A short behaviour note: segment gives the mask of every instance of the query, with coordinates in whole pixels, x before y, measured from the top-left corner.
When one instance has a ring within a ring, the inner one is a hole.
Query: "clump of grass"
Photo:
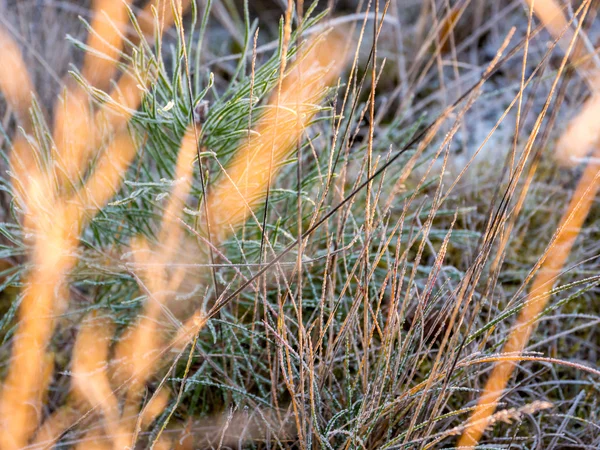
[[[4,385],[0,408],[4,417],[1,442],[4,448],[21,448],[31,440],[41,420],[39,413],[52,373],[52,356],[45,352],[54,329],[54,316],[68,306],[67,280],[76,262],[74,254],[81,231],[115,193],[136,153],[136,146],[130,132],[120,131],[139,103],[144,85],[136,85],[132,69],[153,69],[136,65],[126,72],[112,97],[104,98],[103,109],[111,106],[119,110],[120,115],[106,116],[102,108],[96,115],[85,101],[91,89],[104,97],[98,86],[107,86],[115,71],[116,57],[120,55],[128,4],[114,5],[106,12],[98,2],[87,46],[88,54],[78,80],[82,84],[67,91],[57,109],[50,157],[55,167],[39,167],[24,144],[13,149],[11,166],[18,184],[20,207],[24,210],[25,226],[35,236],[30,243],[34,268],[26,280],[12,352],[12,362]],[[150,424],[165,406],[164,390],[157,391],[143,411],[137,424],[132,420],[142,399],[144,387],[166,349],[176,347],[181,353],[192,336],[196,335],[205,322],[202,311],[194,314],[169,346],[163,350],[161,331],[157,326],[167,302],[166,292],[177,292],[186,270],[169,271],[182,240],[180,218],[191,184],[194,159],[202,167],[199,140],[202,130],[195,123],[206,119],[195,116],[189,102],[187,118],[193,120],[182,139],[175,168],[175,185],[165,209],[157,237],[158,246],[138,238],[130,244],[138,266],[147,266],[138,282],[149,297],[140,320],[124,333],[114,351],[115,368],[109,369],[111,327],[105,318],[93,315],[84,321],[74,346],[73,367],[73,387],[77,396],[104,417],[104,432],[93,428],[89,433],[92,441],[105,439],[118,449],[135,444],[141,426]],[[303,106],[318,96],[339,71],[344,61],[339,37],[326,42],[325,50],[335,51],[340,59],[337,69],[329,70],[323,57],[323,44],[309,50],[290,75],[285,75],[285,64],[281,63],[279,88],[271,111],[264,115],[256,138],[249,140],[244,150],[239,152],[245,165],[235,161],[228,165],[226,184],[205,200],[206,232],[210,242],[211,231],[221,237],[245,219],[247,213],[236,211],[250,208],[249,203],[270,185],[272,173],[312,116],[315,107]],[[82,406],[69,404],[54,412],[42,426],[42,445],[51,445],[66,431],[64,417],[71,417]],[[13,74],[5,74],[4,86],[10,103],[18,111],[28,110],[30,82],[18,87],[12,80]],[[174,19],[181,32],[181,61],[189,82],[189,69],[182,25],[183,4],[172,4],[172,16],[157,16],[157,29]],[[4,35],[6,53],[16,69],[24,69],[18,50],[11,40]],[[282,62],[286,61],[291,31],[288,16]],[[108,147],[96,157],[94,146],[109,141]],[[97,159],[91,172],[87,165],[90,157]],[[266,175],[249,182],[249,173]],[[158,433],[155,443],[169,445]],[[192,85],[188,82],[187,92],[191,101]],[[84,180],[81,187],[73,187],[77,179]],[[140,38],[145,41],[143,31],[138,27]],[[266,166],[270,149],[270,166]],[[53,192],[48,198],[42,193]]]
[[[569,352],[557,349],[556,342],[581,344],[598,313],[589,310],[598,283],[593,260],[571,274],[562,272],[569,251],[586,245],[558,218],[564,205],[555,205],[556,243],[568,234],[569,249],[548,248],[529,219],[540,207],[531,199],[547,181],[538,168],[552,165],[544,151],[553,141],[561,106],[574,73],[565,56],[555,71],[549,57],[563,41],[557,35],[539,59],[531,62],[541,31],[528,10],[518,39],[510,29],[471,82],[459,59],[479,45],[460,43],[454,30],[477,4],[428,4],[416,12],[413,43],[403,38],[398,5],[387,2],[359,6],[356,14],[336,18],[302,2],[288,1],[274,41],[262,45],[257,21],[251,22],[248,2],[239,16],[232,14],[232,3],[157,0],[136,10],[133,2],[95,2],[86,43],[71,39],[85,54],[82,70],[73,70],[48,122],[31,91],[33,82],[15,83],[14,73],[26,74],[18,46],[4,33],[0,50],[12,67],[0,67],[0,89],[22,128],[14,133],[5,154],[11,165],[3,186],[12,196],[13,221],[0,228],[6,239],[4,285],[19,289],[1,323],[7,357],[1,401],[2,448],[44,447],[113,448],[135,447],[202,448],[229,446],[260,448],[430,448],[453,445],[463,431],[474,446],[486,430],[486,444],[532,443],[558,448],[560,434],[592,446],[598,439],[593,414],[596,371],[588,359],[597,346]],[[488,151],[482,144],[464,170],[457,166],[456,143],[480,102],[498,94],[486,87],[510,64],[516,64],[518,85],[501,91],[511,99],[495,119],[500,126],[516,110],[513,146],[486,175],[492,188],[473,189],[468,183],[484,173],[476,154]],[[235,33],[237,56],[210,60],[211,11]],[[480,382],[493,364],[507,374],[494,389],[495,401],[479,413]],[[565,36],[575,37],[589,29],[587,1],[568,22],[562,21]],[[567,214],[581,227],[586,213],[575,197]],[[597,169],[589,165],[580,183],[596,186]],[[535,103],[548,79],[552,85],[540,109]],[[519,241],[537,252],[519,261]],[[532,290],[546,292],[535,299],[523,294],[538,271]],[[527,334],[509,327],[520,313]],[[459,95],[447,88],[450,76],[462,87]],[[504,389],[516,365],[519,369],[509,390]],[[390,54],[390,31],[400,49]],[[595,218],[591,194],[583,200]],[[551,273],[544,269],[543,258],[555,264]],[[506,344],[517,353],[498,353]],[[430,117],[418,115],[426,105]]]

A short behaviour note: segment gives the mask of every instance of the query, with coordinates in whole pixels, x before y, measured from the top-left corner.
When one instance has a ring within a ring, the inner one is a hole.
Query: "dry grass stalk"
[[[499,411],[491,415],[481,419],[486,427],[492,426],[497,423],[500,422],[509,424],[513,422],[522,420],[523,416],[535,414],[536,412],[550,408],[554,405],[545,401],[536,401],[519,408],[512,408]],[[449,436],[461,435],[465,428],[464,424],[459,426],[443,432],[439,436],[423,447],[426,450],[433,448],[440,442]]]

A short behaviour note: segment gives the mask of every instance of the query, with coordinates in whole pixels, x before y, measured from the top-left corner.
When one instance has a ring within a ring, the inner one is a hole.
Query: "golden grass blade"
[[[181,225],[178,220],[184,208],[186,199],[190,191],[193,179],[193,165],[197,155],[197,143],[196,139],[200,132],[195,125],[189,125],[182,140],[175,169],[175,176],[176,184],[172,192],[164,214],[161,229],[160,242],[173,251],[180,240],[181,232]]]
[[[2,63],[0,66],[0,90],[4,95],[8,104],[14,111],[20,123],[27,132],[31,127],[31,118],[29,112],[35,90],[32,83],[20,50],[18,46],[5,30],[0,27],[0,56]]]
[[[582,39],[578,39],[569,57],[579,74],[587,83],[592,92],[592,96],[587,100],[578,114],[570,123],[567,130],[559,140],[556,147],[555,157],[558,163],[564,166],[573,166],[577,164],[596,147],[600,140],[600,130],[596,125],[597,114],[600,109],[600,99],[597,93],[600,86],[600,68],[597,63],[597,56],[587,49]],[[527,0],[528,4],[551,35],[559,44],[564,51],[568,51],[571,42],[574,38],[575,34],[563,10],[555,0]]]
[[[10,107],[14,112],[20,124],[24,129],[26,133],[30,132],[32,124],[30,110],[35,93],[34,88],[20,50],[17,45],[4,29],[0,28],[0,58],[2,62],[0,66],[0,89]],[[27,193],[28,176],[34,176],[37,169],[30,146],[25,137],[19,131],[13,140],[13,150],[10,155],[12,168],[21,184],[16,186],[16,194],[22,197]]]
[[[136,155],[137,148],[131,136],[125,132],[115,137],[113,141],[100,157],[98,162],[95,167],[93,172],[83,186],[73,198],[73,204],[79,214],[89,217],[93,217],[99,209],[103,207],[116,192],[120,185],[123,177],[127,169]]]
[[[99,89],[107,90],[109,81],[115,77],[116,63],[120,57],[123,44],[123,35],[129,19],[128,12],[128,7],[132,0],[95,0],[93,4],[93,20],[91,24],[93,32],[89,34],[87,45],[91,48],[85,55],[82,72],[85,79],[93,86]]]
[[[24,136],[20,132],[13,140],[13,144],[11,152],[9,156],[11,169],[14,175],[12,183],[16,200],[21,205],[25,205],[27,202],[29,186],[31,179],[39,179],[39,168],[34,156],[35,150]]]
[[[89,97],[84,89],[74,83],[69,83],[69,87],[59,99],[54,109],[55,120],[54,129],[54,141],[57,147],[55,157],[59,163],[58,176],[61,184],[67,184],[71,180],[76,180],[82,177],[86,169],[86,162],[97,148],[102,137],[94,123]],[[85,55],[82,70],[82,75],[92,87],[103,90],[108,89],[110,81],[115,77],[117,65],[123,46],[123,34],[128,21],[128,7],[132,0],[95,0],[93,4],[93,18],[87,44],[90,49]]]
[[[554,39],[559,39],[559,44],[565,51],[569,46],[569,44],[573,38],[573,32],[569,27],[569,23],[563,11],[563,10],[555,0],[526,0],[526,2],[530,8],[533,8],[533,12],[543,24]]]
[[[75,445],[75,450],[115,450],[110,441],[101,431],[97,429],[93,429],[84,435],[84,437]]]
[[[543,264],[533,281],[530,291],[531,299],[521,311],[514,328],[511,332],[502,353],[521,353],[524,349],[535,326],[535,319],[545,307],[549,299],[552,286],[563,269],[573,245],[589,212],[600,186],[600,165],[592,162],[587,167],[579,182],[568,207],[563,217],[554,241],[547,253]],[[487,418],[494,412],[497,404],[513,372],[515,365],[514,361],[500,361],[495,366],[485,386],[484,391],[473,414],[470,419],[466,429],[458,442],[458,447],[472,448],[478,443],[488,424]]]
[[[600,129],[598,126],[598,119],[600,112],[600,95],[594,93],[584,104],[580,111],[571,121],[566,130],[560,138],[556,145],[555,158],[562,166],[574,166],[578,164],[596,147],[600,146]]]
[[[283,82],[278,105],[276,94],[272,99],[269,110],[261,119],[254,134],[248,139],[236,153],[221,179],[215,185],[208,197],[211,233],[218,239],[222,240],[232,228],[242,224],[249,216],[252,208],[266,191],[269,180],[273,179],[281,163],[316,113],[315,105],[321,101],[326,88],[336,80],[345,64],[347,56],[345,52],[346,43],[342,34],[332,33],[325,38],[321,37],[304,56]],[[273,158],[273,173],[268,172]]]
[[[169,270],[173,259],[181,245],[181,226],[177,219],[181,215],[185,201],[191,187],[193,172],[193,163],[196,156],[196,126],[190,124],[182,140],[176,166],[176,177],[177,183],[173,190],[164,215],[159,236],[162,247],[152,250],[144,239],[138,239],[132,243],[137,266],[145,268],[140,277],[149,296],[143,313],[137,323],[128,330],[117,346],[115,354],[118,366],[115,372],[115,380],[118,384],[127,386],[128,409],[134,409],[141,397],[142,389],[147,381],[156,371],[163,354],[164,339],[157,323],[167,299],[166,292],[172,292],[177,290],[185,272],[181,269],[169,274]]]
[[[66,237],[62,235],[64,231],[64,222],[57,218],[54,234],[38,237],[34,258],[34,268],[24,281],[25,289],[19,311],[19,325],[14,338],[9,371],[2,388],[0,399],[0,448],[10,450],[24,447],[35,430],[40,418],[41,402],[51,374],[51,356],[46,354],[46,348],[54,328],[54,319],[56,310],[65,300],[59,297],[68,291],[64,288],[65,277],[73,261],[66,255],[68,246]]]
[[[85,320],[78,334],[73,353],[73,387],[78,396],[86,400],[92,408],[100,408],[104,417],[105,427],[105,432],[109,438],[112,434],[114,448],[123,448],[127,447],[127,441],[121,440],[126,434],[122,433],[119,426],[119,404],[110,384],[108,374],[109,349],[114,332],[113,324],[106,318],[97,317],[93,314]]]
[[[528,5],[550,34],[552,38],[556,40],[563,51],[567,52],[571,44],[575,37],[575,31],[564,12],[564,8],[559,5],[556,0],[525,0]],[[595,62],[595,55],[590,52],[586,47],[582,39],[578,38],[570,55],[570,59],[582,78],[587,82],[589,87],[593,90],[597,89],[598,68]]]
[[[94,147],[94,138],[95,130],[93,126],[89,100],[86,92],[77,85],[67,90],[59,97],[54,109],[54,129],[53,138],[55,145],[54,157],[57,163],[56,174],[60,184],[63,189],[71,190],[69,185],[84,176],[85,169]]]
[[[146,5],[139,15],[138,20],[139,25],[142,32],[147,39],[151,39],[156,31],[161,35],[164,31],[173,25],[176,17],[173,9],[173,5],[180,10],[179,17],[182,17],[184,12],[190,8],[191,4],[191,0],[151,0]],[[159,31],[155,29],[155,21],[153,11],[154,9],[158,16],[158,21]]]
[[[147,81],[142,82],[132,75],[130,70],[125,70],[111,94],[112,101],[122,107],[116,112],[109,110],[109,104],[103,107],[94,115],[87,92],[82,87],[72,84],[61,97],[55,108],[54,141],[58,147],[56,156],[60,168],[57,175],[63,185],[82,176],[86,169],[86,162],[104,138],[115,132],[119,132],[131,117],[132,112],[139,107]],[[108,90],[110,81],[116,77],[117,62],[123,48],[123,36],[128,19],[128,10],[131,0],[95,0],[91,27],[93,31],[89,34],[87,44],[92,50],[86,53],[82,70],[83,76],[91,86],[103,90]],[[172,26],[172,15],[166,18],[166,27]]]
[[[45,352],[54,328],[54,318],[67,303],[66,278],[76,260],[73,254],[77,245],[80,229],[85,219],[96,213],[114,194],[120,183],[123,175],[136,153],[136,149],[129,135],[123,134],[116,138],[101,157],[93,173],[72,201],[61,199],[55,191],[53,178],[46,172],[34,172],[30,175],[17,169],[26,179],[26,192],[22,196],[28,211],[24,221],[34,228],[34,250],[32,256],[33,268],[25,281],[25,290],[19,313],[19,325],[14,338],[11,363],[0,400],[0,449],[23,448],[36,428],[39,420],[40,400],[46,389],[47,366]],[[20,157],[12,160],[20,162]]]
[[[203,328],[206,323],[206,316],[200,311],[196,311],[181,327],[172,341],[170,346],[172,351],[179,352],[183,351],[188,344],[199,331]]]
[[[168,405],[170,394],[167,388],[162,388],[154,394],[154,395],[147,404],[146,404],[141,413],[141,421],[142,427],[146,428],[151,425],[154,420],[165,410]]]
[[[185,201],[191,187],[193,172],[193,163],[197,154],[195,125],[190,125],[182,140],[176,166],[176,177],[177,183],[172,192],[164,214],[159,237],[161,244],[160,249],[150,249],[147,242],[142,238],[132,243],[137,265],[141,267],[147,267],[142,273],[140,278],[144,281],[144,289],[148,291],[149,297],[143,313],[137,324],[128,330],[116,349],[116,359],[120,361],[115,380],[119,383],[128,385],[128,395],[137,399],[148,378],[153,375],[162,356],[163,338],[157,324],[166,299],[165,291],[176,291],[184,274],[183,270],[168,274],[174,256],[181,245],[181,226],[177,219],[181,215]]]
[[[70,405],[66,405],[54,412],[49,418],[45,420],[43,424],[40,428],[30,446],[35,449],[52,449],[60,437],[65,431],[70,426],[80,417],[80,412],[74,407]]]

